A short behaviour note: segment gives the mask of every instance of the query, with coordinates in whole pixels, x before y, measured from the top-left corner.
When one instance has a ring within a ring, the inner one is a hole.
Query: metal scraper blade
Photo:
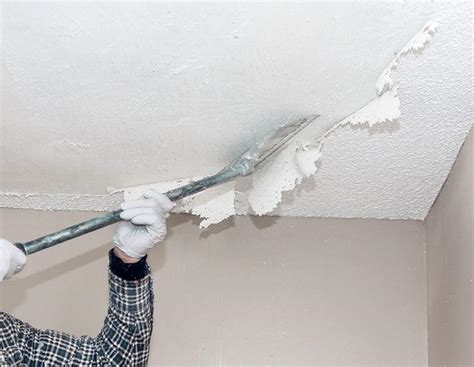
[[[258,165],[260,165],[281,148],[291,139],[303,129],[315,120],[320,115],[313,115],[298,120],[287,123],[273,130],[262,139],[244,152],[240,156],[224,169],[225,170],[230,169],[237,170],[244,176],[251,174]]]

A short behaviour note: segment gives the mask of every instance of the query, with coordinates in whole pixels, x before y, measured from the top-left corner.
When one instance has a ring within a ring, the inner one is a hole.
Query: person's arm
[[[153,318],[153,298],[151,277],[145,257],[135,264],[126,264],[111,250],[109,254],[110,261],[109,270],[109,305],[103,328],[96,338],[86,336],[78,337],[52,330],[40,330],[10,316],[5,315],[4,326],[0,320],[1,338],[5,339],[5,330],[9,330],[10,340],[4,340],[9,345],[2,345],[2,350],[9,348],[11,352],[7,354],[5,364],[10,365],[20,364],[29,365],[82,365],[145,366],[148,359],[149,348]]]
[[[103,327],[98,336],[94,338],[87,336],[77,337],[53,330],[39,330],[6,314],[0,314],[0,335],[2,339],[0,346],[7,351],[5,363],[13,364],[18,363],[30,365],[37,363],[50,365],[99,365],[144,366],[148,359],[153,320],[153,297],[152,282],[149,268],[146,262],[146,252],[166,236],[165,218],[173,204],[163,195],[148,191],[143,200],[122,203],[122,217],[125,221],[119,225],[114,241],[116,246],[109,254],[109,309]]]

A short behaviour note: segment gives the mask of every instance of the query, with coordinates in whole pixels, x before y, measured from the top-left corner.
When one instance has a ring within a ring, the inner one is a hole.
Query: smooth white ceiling
[[[393,218],[423,218],[434,200],[472,123],[472,22],[469,4],[389,3],[275,3],[253,4],[115,3],[12,3],[2,3],[2,91],[0,192],[104,194],[107,187],[123,187],[213,173],[268,130],[290,119],[316,113],[321,114],[326,122],[335,122],[359,109],[376,95],[374,84],[380,74],[406,42],[430,19],[440,22],[439,31],[422,54],[404,58],[396,75],[400,82],[401,118],[399,123],[374,130],[350,127],[342,128],[326,140],[319,172],[295,191],[287,194],[281,207],[274,214],[316,216]]]

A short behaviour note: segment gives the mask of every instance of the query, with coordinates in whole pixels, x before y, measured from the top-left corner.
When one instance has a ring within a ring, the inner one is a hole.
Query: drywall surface
[[[238,217],[210,228],[209,232],[203,233],[197,227],[197,219],[188,215],[171,216],[168,239],[151,253],[150,259],[155,285],[155,325],[150,366],[191,365],[195,366],[278,365],[384,365],[421,366],[427,364],[425,255],[423,223],[416,221],[393,221],[258,217]],[[95,334],[101,327],[106,310],[106,255],[114,229],[108,228],[44,252],[32,255],[26,269],[15,279],[0,285],[1,308],[39,327],[60,329],[77,334]],[[0,235],[14,240],[25,240],[89,217],[91,213],[44,212],[4,209],[0,211]]]
[[[473,318],[473,256],[474,242],[473,233],[474,223],[473,200],[474,192],[473,169],[474,162],[473,157],[473,133],[471,132],[439,196],[426,221],[427,270],[428,284],[428,317],[429,362],[430,366],[472,366],[473,360],[473,335],[474,331]]]
[[[299,180],[303,184],[283,195],[282,205],[270,213],[278,215],[395,218],[424,218],[443,182],[472,121],[471,4],[415,3],[281,3],[277,4],[55,3],[2,3],[2,103],[0,191],[1,206],[75,209],[62,195],[87,195],[88,204],[77,208],[94,210],[110,208],[116,201],[107,195],[106,187],[118,188],[214,173],[271,128],[288,120],[314,113],[322,114],[317,123],[299,136],[298,151],[308,152],[305,142],[312,141],[340,121],[362,108],[369,124],[343,126],[325,139],[321,152],[313,150],[305,156],[320,161],[316,167],[303,159],[302,171],[283,177],[274,190],[263,181],[260,191],[277,193],[263,206],[249,195],[234,212],[265,213],[280,201],[279,191],[292,189]],[[428,24],[436,25],[437,32],[429,43],[414,41],[409,50],[423,47],[422,54],[402,53],[406,44]],[[383,101],[392,101],[382,115],[367,115],[367,108],[382,90]],[[288,169],[288,158],[282,153],[273,171]],[[229,203],[233,195],[212,194],[217,203]],[[375,120],[398,120],[368,128]],[[191,207],[196,214],[208,213],[204,207]],[[221,218],[233,213],[227,209],[220,211]],[[317,169],[314,178],[302,178]],[[234,201],[242,199],[237,192]]]

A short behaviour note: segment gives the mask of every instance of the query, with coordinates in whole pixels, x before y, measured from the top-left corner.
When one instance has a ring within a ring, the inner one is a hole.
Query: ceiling
[[[430,19],[440,23],[436,35],[423,50],[403,57],[393,74],[398,81],[401,117],[395,122],[374,127],[346,125],[326,137],[317,174],[286,194],[280,206],[271,213],[277,215],[412,219],[423,219],[440,189],[473,122],[472,64],[472,22],[470,4],[365,2],[228,4],[68,2],[41,3],[3,2],[2,7],[2,90],[0,186],[0,206],[72,209],[107,209],[111,202],[107,187],[124,187],[214,173],[270,129],[292,119],[315,113],[322,115],[316,128],[328,128],[376,98],[376,80],[395,55]]]

